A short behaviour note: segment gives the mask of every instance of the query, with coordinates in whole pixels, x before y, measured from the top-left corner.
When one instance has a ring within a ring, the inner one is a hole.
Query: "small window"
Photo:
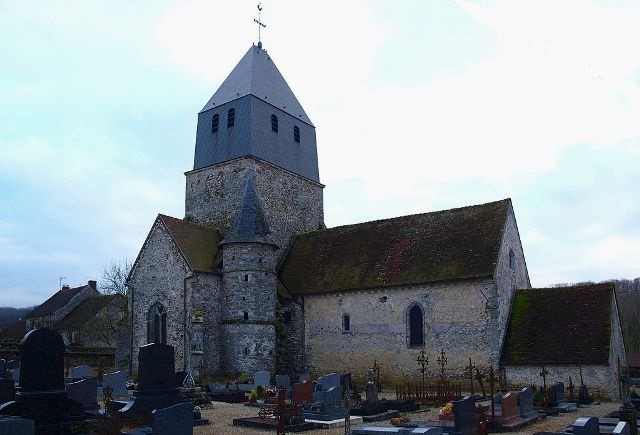
[[[271,115],[271,125],[272,131],[277,133],[279,129],[278,124],[278,117],[275,115]]]
[[[284,324],[288,324],[291,323],[292,317],[292,312],[290,311],[285,311],[283,314],[283,320]]]
[[[217,133],[219,129],[219,116],[218,114],[214,114],[212,120],[212,133]]]
[[[246,310],[244,313],[244,320],[248,320],[249,318],[249,314]]]
[[[350,317],[348,314],[344,314],[343,316],[342,323],[343,331],[345,332],[350,331]]]
[[[510,249],[509,254],[509,267],[510,269],[514,269],[515,267],[515,255],[513,251],[513,250]]]
[[[298,126],[294,126],[294,140],[296,143],[300,143],[300,130]]]
[[[244,276],[244,281],[247,282],[249,281],[249,276],[250,275],[246,274]]]
[[[234,126],[235,120],[235,110],[236,109],[232,108],[228,110],[227,117],[227,128],[230,128]]]

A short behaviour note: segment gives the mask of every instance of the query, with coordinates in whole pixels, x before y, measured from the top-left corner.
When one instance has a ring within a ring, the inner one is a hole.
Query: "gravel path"
[[[258,413],[258,408],[245,406],[241,404],[230,404],[219,402],[213,402],[212,409],[202,410],[202,417],[210,420],[211,425],[194,428],[194,435],[224,435],[261,434],[275,434],[275,431],[268,431],[232,426],[232,419],[239,417],[255,417]],[[619,408],[620,404],[616,403],[603,403],[598,405],[583,406],[576,411],[556,416],[551,416],[526,427],[516,432],[503,432],[504,435],[515,434],[532,434],[539,431],[547,431],[560,430],[570,425],[580,416],[592,416],[601,417]],[[437,419],[438,408],[406,414],[412,420],[432,420]],[[337,428],[333,429],[318,429],[301,433],[309,435],[344,435],[344,428]],[[388,424],[383,422],[379,423]]]

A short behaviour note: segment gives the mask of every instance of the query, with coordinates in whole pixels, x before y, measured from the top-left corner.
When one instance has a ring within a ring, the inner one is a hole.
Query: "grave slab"
[[[305,418],[305,422],[311,424],[315,428],[326,429],[333,428],[344,427],[345,423],[345,418],[340,419],[323,421],[324,420],[314,420]],[[362,417],[356,416],[350,416],[350,424],[354,425],[355,424],[359,424],[363,423]]]

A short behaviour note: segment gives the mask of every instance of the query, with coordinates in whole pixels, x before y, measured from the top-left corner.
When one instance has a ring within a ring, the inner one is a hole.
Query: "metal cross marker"
[[[474,387],[473,382],[474,380],[473,371],[475,367],[472,363],[472,361],[470,357],[469,359],[469,365],[466,367],[469,371],[470,386],[471,386],[470,390],[471,392],[471,396],[474,396]]]
[[[547,394],[546,377],[549,373],[543,365],[541,370],[540,375],[543,379],[543,389],[544,403],[544,407],[547,408]]]
[[[424,389],[425,377],[426,365],[428,365],[428,357],[425,356],[425,353],[424,348],[420,351],[420,355],[417,359],[417,362],[421,365],[422,381],[422,386]]]
[[[262,48],[261,37],[261,28],[266,28],[265,24],[261,22],[261,16],[262,6],[260,2],[257,6],[258,12],[259,10],[259,15],[258,20],[254,18],[254,22],[259,25],[258,26],[258,33],[259,35],[258,48]]]
[[[374,360],[374,364],[372,368],[373,369],[376,376],[376,385],[378,389],[378,392],[381,392],[380,375],[380,367],[376,360]]]
[[[443,350],[442,348],[440,357],[437,360],[438,364],[441,366],[440,371],[440,376],[443,381],[445,378],[445,366],[447,365],[448,361],[448,360],[445,355],[444,348]]]

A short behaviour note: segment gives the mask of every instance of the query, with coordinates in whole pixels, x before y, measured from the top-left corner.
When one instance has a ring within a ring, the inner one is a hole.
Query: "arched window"
[[[227,113],[227,128],[230,128],[234,126],[235,120],[235,110],[234,108],[230,108]]]
[[[294,140],[296,143],[300,143],[300,130],[298,126],[294,126]]]
[[[407,312],[407,327],[409,347],[420,347],[424,345],[424,317],[422,308],[416,303],[410,305]]]
[[[218,114],[214,114],[212,120],[212,133],[217,133],[219,129],[219,116]]]
[[[509,267],[510,269],[514,269],[515,267],[515,255],[512,249],[510,249],[509,254]]]
[[[166,312],[162,304],[156,303],[148,310],[147,327],[147,343],[159,343],[166,344],[167,332],[166,324],[167,318]]]
[[[278,117],[275,115],[271,115],[271,125],[272,131],[277,133],[279,129],[278,122]]]

